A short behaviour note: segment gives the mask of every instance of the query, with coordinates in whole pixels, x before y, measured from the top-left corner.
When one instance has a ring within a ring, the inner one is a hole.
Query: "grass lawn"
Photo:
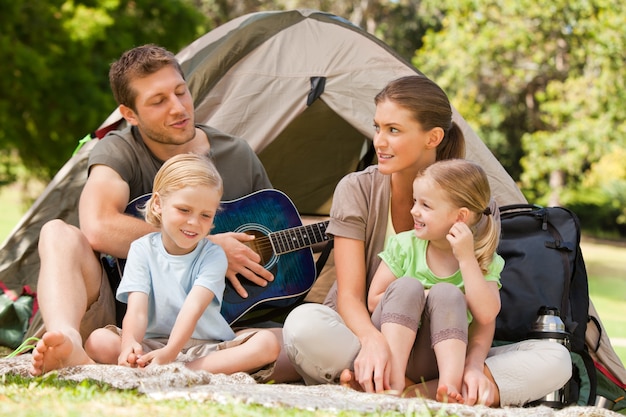
[[[79,384],[55,379],[38,378],[28,381],[17,378],[5,380],[0,379],[0,416],[25,417],[39,417],[43,416],[68,417],[88,416],[93,417],[125,417],[136,416],[169,417],[178,415],[188,417],[221,417],[226,416],[249,417],[336,417],[403,417],[402,413],[377,413],[310,411],[291,408],[271,407],[254,404],[224,404],[181,399],[153,400],[132,390],[123,391],[109,388],[92,381],[84,381]],[[429,414],[412,416],[415,417],[429,417]]]
[[[614,245],[583,239],[581,246],[586,264],[589,280],[589,288],[590,296],[615,349],[623,364],[626,364],[626,245]]]
[[[22,208],[18,189],[15,187],[0,187],[0,207],[2,207],[2,216],[0,216],[0,242],[3,242],[8,236],[25,212]]]

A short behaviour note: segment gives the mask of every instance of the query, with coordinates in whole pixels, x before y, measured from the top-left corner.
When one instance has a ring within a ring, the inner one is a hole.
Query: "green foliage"
[[[399,1],[386,1],[374,2],[378,5],[375,13],[377,24],[373,34],[380,39],[392,47],[397,53],[408,61],[412,58],[414,52],[422,47],[422,38],[428,29],[438,24],[438,22],[420,14],[418,8],[418,3],[410,0],[403,0]]]
[[[519,180],[524,194],[534,203],[575,207],[595,207],[596,211],[612,217],[603,221],[604,227],[618,231],[626,218],[623,208],[626,199],[623,174],[618,170],[604,170],[595,184],[585,184],[585,179],[606,164],[603,156],[626,149],[626,81],[623,70],[626,54],[626,33],[623,29],[626,13],[616,0],[592,0],[583,2],[523,0],[444,0],[424,0],[421,11],[440,18],[442,30],[428,32],[424,39],[424,46],[414,57],[413,63],[446,90],[459,111],[477,131],[515,180]],[[581,218],[587,220],[584,209]]]
[[[594,229],[598,223],[611,232],[620,231],[626,222],[626,180],[617,168],[608,171],[607,155],[620,155],[626,148],[626,77],[622,76],[626,53],[626,11],[617,0],[555,1],[525,0],[384,0],[372,1],[338,0],[15,0],[0,3],[0,60],[0,72],[0,185],[21,178],[10,164],[18,158],[30,173],[48,179],[67,160],[79,139],[96,128],[115,107],[107,82],[108,65],[123,51],[138,44],[153,42],[177,51],[212,27],[254,11],[302,8],[320,9],[341,16],[380,38],[445,89],[457,109],[482,138],[531,202],[547,205],[559,204],[582,208],[581,218]],[[599,222],[585,217],[594,210],[610,217]]]
[[[527,128],[526,124],[527,116],[523,101],[524,90],[528,79],[532,77],[521,63],[521,57],[530,45],[528,30],[524,25],[524,20],[516,17],[524,7],[516,1],[446,1],[442,2],[426,0],[422,5],[422,12],[434,16],[440,16],[441,30],[430,30],[424,38],[424,47],[416,53],[412,63],[446,90],[456,108],[478,133],[513,177],[518,178],[521,172],[519,140]]]
[[[108,87],[108,66],[125,50],[142,43],[156,43],[177,51],[207,30],[206,19],[185,0],[14,0],[0,5],[0,58],[5,64],[0,67],[0,136],[1,161],[15,150],[29,171],[36,176],[48,178],[56,172],[69,157],[79,138],[98,127],[116,106]],[[11,179],[6,171],[1,181]]]
[[[580,185],[580,192],[576,193],[569,199],[564,202],[572,207],[584,221],[585,227],[591,230],[595,230],[596,234],[615,238],[626,235],[626,166],[624,162],[626,158],[626,148],[614,146],[612,150],[603,155],[587,170],[588,174],[583,179]]]

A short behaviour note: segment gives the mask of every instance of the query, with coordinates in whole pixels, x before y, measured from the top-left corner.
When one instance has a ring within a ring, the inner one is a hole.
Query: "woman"
[[[380,262],[378,255],[384,248],[387,237],[414,228],[410,211],[413,205],[412,186],[416,174],[438,160],[464,157],[465,143],[460,127],[452,120],[452,110],[447,96],[435,83],[424,76],[406,76],[391,82],[375,97],[374,136],[378,165],[348,175],[340,181],[335,191],[328,233],[334,235],[334,253],[337,281],[329,293],[324,304],[305,304],[293,310],[287,318],[283,331],[285,348],[292,362],[307,383],[341,383],[360,386],[365,392],[382,392],[388,389],[391,370],[391,353],[386,340],[372,322],[367,307],[366,296],[373,276]],[[570,378],[571,368],[569,354],[563,346],[539,341],[527,341],[490,351],[495,323],[488,325],[474,323],[470,326],[462,389],[465,403],[470,405],[478,402],[488,405],[520,405],[538,398],[562,386]],[[434,396],[436,385],[428,391]],[[520,361],[520,370],[515,366]]]

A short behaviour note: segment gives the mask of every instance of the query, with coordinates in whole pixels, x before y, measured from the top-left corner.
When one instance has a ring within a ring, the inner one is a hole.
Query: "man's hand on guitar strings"
[[[239,281],[238,274],[259,286],[265,287],[267,283],[273,281],[274,276],[260,264],[261,258],[255,251],[243,243],[254,240],[254,236],[244,233],[227,232],[209,236],[208,238],[222,247],[225,252],[228,259],[228,269],[226,275],[235,290],[240,296],[244,298],[248,297],[248,293]]]

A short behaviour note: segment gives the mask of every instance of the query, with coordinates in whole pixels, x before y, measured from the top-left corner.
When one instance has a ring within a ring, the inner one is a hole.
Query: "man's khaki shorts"
[[[112,291],[109,283],[108,276],[103,268],[101,280],[100,292],[98,298],[95,303],[88,307],[88,309],[83,318],[79,330],[84,343],[93,330],[104,327],[111,324],[116,323],[116,318],[115,303]],[[38,311],[32,320],[24,339],[31,337],[41,338],[46,331],[40,311]]]
[[[98,299],[93,304],[89,306],[81,322],[80,329],[80,333],[84,343],[90,334],[95,330],[116,323],[116,315],[115,300],[106,271],[102,267],[102,273],[100,290]]]

